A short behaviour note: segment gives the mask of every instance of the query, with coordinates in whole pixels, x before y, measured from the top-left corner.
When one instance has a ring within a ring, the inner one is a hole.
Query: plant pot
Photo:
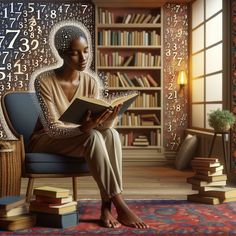
[[[231,124],[227,123],[222,126],[218,127],[214,127],[215,132],[222,133],[222,132],[226,132],[230,129],[230,125]]]

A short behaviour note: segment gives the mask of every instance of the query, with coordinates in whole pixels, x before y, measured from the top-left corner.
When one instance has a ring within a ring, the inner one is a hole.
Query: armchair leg
[[[72,177],[73,187],[73,200],[76,201],[78,200],[77,195],[77,189],[78,177]]]
[[[29,202],[32,195],[33,188],[34,182],[34,178],[29,178],[27,187],[26,198],[26,202]]]

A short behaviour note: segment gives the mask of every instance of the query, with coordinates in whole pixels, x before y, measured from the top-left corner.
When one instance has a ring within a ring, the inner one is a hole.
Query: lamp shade
[[[177,84],[180,85],[186,85],[187,83],[187,76],[185,71],[184,70],[180,70],[182,71],[179,71],[178,75]]]

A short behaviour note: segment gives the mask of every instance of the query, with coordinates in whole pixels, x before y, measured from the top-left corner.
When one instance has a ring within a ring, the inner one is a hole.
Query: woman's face
[[[63,60],[64,58],[64,63],[72,69],[80,71],[83,71],[86,67],[88,61],[89,53],[88,44],[85,38],[81,37],[78,38],[71,41],[70,48],[65,51],[62,56]]]

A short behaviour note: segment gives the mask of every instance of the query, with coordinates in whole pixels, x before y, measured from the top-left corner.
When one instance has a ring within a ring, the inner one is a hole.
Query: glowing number
[[[10,72],[6,77],[7,77],[9,82],[13,81],[12,80],[12,76]]]
[[[22,12],[15,12],[16,18],[18,21],[20,17],[21,16]]]
[[[178,29],[176,36],[179,37],[181,37],[183,32],[182,29]]]
[[[10,90],[11,88],[11,83],[7,82],[6,85],[6,90]]]
[[[176,57],[178,53],[177,52],[173,52],[173,56],[174,54],[173,59],[176,59]]]
[[[12,67],[11,63],[7,63],[7,69],[10,70],[12,69]]]
[[[2,64],[5,64],[7,56],[9,55],[9,52],[7,51],[3,51],[2,53],[3,57]]]
[[[82,4],[83,10],[82,14],[83,13],[84,14],[88,6],[89,5]]]
[[[0,138],[3,138],[3,131],[0,131]]]
[[[23,13],[23,17],[27,17],[28,15],[28,14],[27,10],[24,10]]]
[[[32,49],[33,50],[34,50],[38,48],[39,44],[38,40],[34,39],[34,41],[33,39],[31,43]]]
[[[29,12],[28,10],[29,13],[34,12],[34,3],[28,3],[28,4]]]
[[[7,9],[6,7],[4,10],[4,17],[2,18],[8,18]]]
[[[22,88],[23,86],[23,82],[22,81],[18,81],[17,86],[18,88]]]
[[[6,76],[5,72],[0,71],[0,80],[4,80]],[[1,67],[0,67],[0,69],[6,69]]]
[[[12,28],[14,23],[16,20],[16,18],[9,18],[9,19],[11,23],[10,24],[11,29]]]
[[[21,67],[20,60],[17,60],[15,64],[14,63],[14,68],[17,68],[17,71],[13,74],[25,74],[21,71]]]
[[[29,51],[30,47],[29,46],[29,40],[25,38],[21,38],[23,39],[20,39],[20,41],[24,41],[24,43],[22,43],[22,46],[26,47],[25,48],[25,49],[21,47],[19,47],[19,49],[22,53],[23,52]]]
[[[177,58],[178,62],[178,66],[181,66],[181,63],[183,59],[182,57],[179,57]]]
[[[172,50],[168,49],[166,51],[166,56],[170,56],[171,55],[171,51]]]
[[[2,43],[5,37],[6,36],[0,36],[0,47],[2,47]]]
[[[177,44],[175,43],[174,42],[172,50],[176,51],[177,49]]]
[[[181,110],[181,106],[178,104],[176,107],[176,111],[179,112]]]
[[[42,7],[41,12],[45,12],[44,11],[46,7],[46,6],[47,5],[44,4],[40,5],[41,9]]]
[[[173,83],[169,83],[168,91],[169,90],[173,90]]]
[[[176,5],[176,11],[174,12],[178,13],[180,8],[180,5]]]
[[[168,99],[170,99],[168,100],[177,99],[177,91],[172,92],[174,93],[169,93],[168,95]]]
[[[14,37],[13,38],[8,46],[8,48],[13,48],[14,43],[18,36],[20,32],[20,30],[11,30],[7,29],[6,32],[6,34],[11,33],[15,33]]]
[[[51,15],[49,16],[53,19],[57,18],[56,17],[56,10],[51,10]]]
[[[70,6],[69,4],[64,4],[64,5],[66,8],[65,12],[67,13],[68,10]]]
[[[4,91],[5,90],[4,85],[0,85],[0,91]]]

